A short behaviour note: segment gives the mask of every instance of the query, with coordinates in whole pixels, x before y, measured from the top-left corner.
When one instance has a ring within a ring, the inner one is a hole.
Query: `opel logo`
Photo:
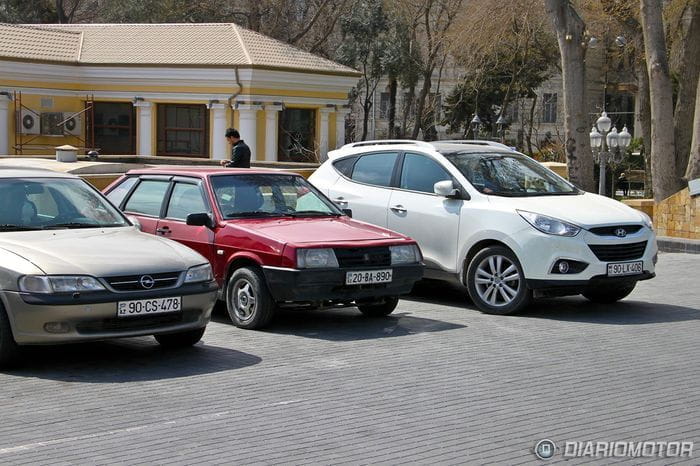
[[[140,278],[140,282],[141,286],[145,289],[150,289],[155,285],[155,281],[152,277],[148,275],[145,275]]]
[[[617,228],[614,233],[615,233],[616,236],[621,238],[626,236],[627,234],[626,230],[623,228]]]

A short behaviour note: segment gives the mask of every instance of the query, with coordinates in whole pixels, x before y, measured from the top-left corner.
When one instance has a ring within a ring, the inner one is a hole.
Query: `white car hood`
[[[635,223],[640,225],[643,219],[642,214],[622,203],[606,197],[590,193],[579,195],[544,196],[528,197],[511,197],[489,196],[489,202],[502,208],[509,208],[528,211],[560,219],[584,228],[600,226]]]
[[[192,266],[207,262],[205,258],[179,243],[143,233],[132,227],[124,228],[102,228],[53,230],[18,232],[6,232],[0,234],[0,247],[26,259],[47,274],[82,274],[101,277],[183,271]]]

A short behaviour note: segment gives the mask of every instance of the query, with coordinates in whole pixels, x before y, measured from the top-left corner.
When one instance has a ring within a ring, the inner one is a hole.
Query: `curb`
[[[685,253],[700,254],[700,240],[688,239],[663,236],[657,236],[657,242],[659,250],[663,252],[678,252]]]

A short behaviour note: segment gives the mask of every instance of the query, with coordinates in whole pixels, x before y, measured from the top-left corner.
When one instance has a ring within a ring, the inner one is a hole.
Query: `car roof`
[[[488,141],[446,140],[429,142],[414,140],[379,140],[375,141],[363,141],[347,144],[338,149],[328,152],[329,159],[334,160],[346,156],[362,154],[368,151],[393,150],[399,150],[403,151],[418,150],[443,152],[482,153],[518,153],[508,147],[499,143],[492,143]]]
[[[127,172],[128,175],[162,175],[185,176],[200,178],[204,178],[208,176],[223,175],[246,174],[276,174],[299,175],[293,172],[274,169],[256,168],[252,169],[242,168],[226,168],[194,166],[161,166],[149,168],[134,169]]]
[[[437,142],[432,144],[438,152],[445,153],[451,153],[455,152],[466,153],[489,153],[518,154],[519,153],[510,149],[492,145],[477,145],[461,143]]]
[[[46,169],[25,167],[14,167],[10,168],[0,167],[0,178],[8,179],[15,178],[66,178],[71,179],[80,178],[77,176],[72,174],[54,171]]]

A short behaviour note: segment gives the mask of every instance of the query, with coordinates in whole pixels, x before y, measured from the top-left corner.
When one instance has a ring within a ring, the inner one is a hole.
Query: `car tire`
[[[174,333],[162,334],[157,334],[153,336],[161,346],[172,348],[180,348],[192,346],[199,342],[205,332],[206,326],[198,329]]]
[[[1,302],[0,305],[0,368],[10,368],[16,365],[19,358],[19,347],[15,341],[7,314]]]
[[[591,288],[582,293],[585,298],[595,303],[607,304],[616,302],[621,300],[628,296],[633,291],[636,286],[636,282],[626,284],[613,286],[596,286],[595,288]]]
[[[234,271],[228,282],[226,292],[226,302],[229,315],[234,325],[244,329],[262,329],[272,320],[276,309],[276,305],[269,291],[263,275],[258,267],[243,267]]]
[[[368,317],[384,317],[390,315],[396,308],[400,298],[396,296],[391,296],[389,297],[385,297],[382,301],[365,304],[358,304],[357,306],[362,314]]]
[[[501,246],[491,246],[480,251],[473,257],[467,269],[466,282],[469,294],[473,302],[481,311],[489,314],[506,315],[517,313],[529,305],[532,299],[532,292],[527,286],[521,264],[514,253],[508,248]]]

